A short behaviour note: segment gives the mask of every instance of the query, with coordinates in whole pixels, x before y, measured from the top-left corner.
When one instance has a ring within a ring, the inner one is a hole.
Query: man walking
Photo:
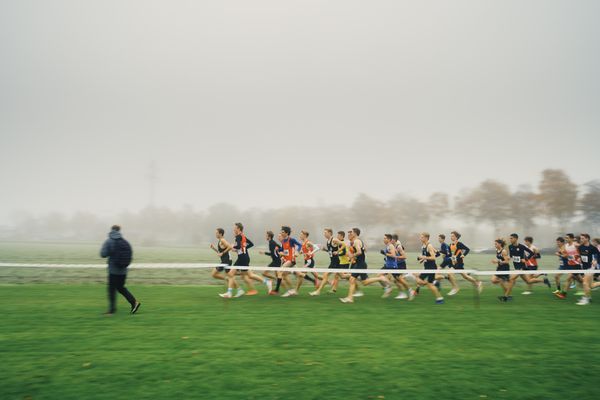
[[[123,238],[120,232],[120,226],[113,225],[109,234],[109,238],[103,244],[100,254],[101,258],[108,258],[108,286],[109,310],[104,314],[111,317],[116,311],[116,293],[117,291],[127,299],[131,306],[131,314],[135,314],[138,310],[141,304],[135,298],[125,287],[125,283],[127,274],[127,268],[131,262],[132,256],[132,249],[128,241]]]

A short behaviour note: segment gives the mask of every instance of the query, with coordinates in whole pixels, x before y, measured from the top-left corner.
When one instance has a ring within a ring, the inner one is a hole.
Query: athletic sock
[[[229,294],[232,294],[233,290],[233,288],[228,288],[227,291]]]
[[[281,283],[282,283],[282,278],[277,278],[277,281],[275,291],[278,292],[279,292]]]

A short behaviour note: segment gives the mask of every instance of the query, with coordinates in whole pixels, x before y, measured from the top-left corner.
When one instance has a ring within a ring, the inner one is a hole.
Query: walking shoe
[[[437,299],[435,300],[435,304],[444,304],[444,299],[442,298]]]
[[[141,305],[141,302],[137,302],[136,300],[136,303],[132,306],[131,310],[131,314],[135,314],[138,310]]]
[[[414,300],[415,294],[416,293],[415,290],[411,289],[409,291],[408,297],[408,301],[410,301]]]
[[[316,291],[313,291],[308,294],[311,296],[316,296],[320,295],[320,292]]]
[[[235,296],[233,297],[238,298],[244,295],[245,293],[246,292],[242,289],[239,289],[235,295]]]
[[[220,293],[219,296],[223,298],[231,298],[233,297],[231,293],[230,292],[226,292],[224,293]]]
[[[346,297],[342,298],[340,298],[340,301],[343,303],[351,303],[355,302],[353,300]]]
[[[448,296],[452,296],[457,294],[460,290],[461,289],[453,288],[452,290],[448,292]]]
[[[364,292],[360,291],[356,291],[353,295],[352,297],[362,297],[364,296]]]
[[[407,296],[406,292],[401,292],[397,295],[399,296],[394,297],[394,299],[406,299],[408,298],[408,294]]]

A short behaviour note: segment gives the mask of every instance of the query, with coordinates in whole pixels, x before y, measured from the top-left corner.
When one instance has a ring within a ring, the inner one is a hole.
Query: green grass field
[[[438,307],[426,291],[412,302],[380,298],[381,289],[372,287],[353,305],[342,304],[332,295],[310,298],[307,285],[299,297],[286,299],[264,295],[228,300],[218,298],[221,286],[208,286],[207,271],[189,271],[190,276],[176,277],[186,271],[131,270],[128,287],[144,303],[138,315],[128,315],[126,302],[120,297],[118,313],[112,318],[99,315],[105,310],[105,270],[53,270],[0,268],[0,399],[157,399],[161,398],[200,399],[382,399],[596,399],[595,386],[600,366],[595,360],[600,326],[597,306],[576,307],[572,298],[564,302],[554,298],[545,287],[536,287],[533,296],[521,296],[517,288],[513,303],[500,304],[496,299],[500,289],[487,285],[480,299],[467,289]],[[0,244],[0,261],[82,262],[90,248],[95,256],[98,246],[7,244]],[[161,248],[152,250],[157,261],[207,261],[195,249]],[[138,249],[137,260],[152,253]],[[45,255],[36,254],[41,247]]]

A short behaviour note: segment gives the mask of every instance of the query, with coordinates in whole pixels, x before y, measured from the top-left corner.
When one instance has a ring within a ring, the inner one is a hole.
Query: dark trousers
[[[136,302],[135,298],[125,287],[126,275],[121,275],[109,274],[108,281],[109,312],[114,313],[116,310],[116,293],[117,291],[126,298],[133,308]]]

